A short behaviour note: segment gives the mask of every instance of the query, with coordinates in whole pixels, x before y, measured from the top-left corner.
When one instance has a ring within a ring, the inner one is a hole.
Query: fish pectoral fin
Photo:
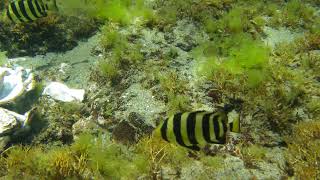
[[[193,146],[185,146],[186,148],[196,151],[200,151],[201,148],[200,147],[196,145],[191,145]]]

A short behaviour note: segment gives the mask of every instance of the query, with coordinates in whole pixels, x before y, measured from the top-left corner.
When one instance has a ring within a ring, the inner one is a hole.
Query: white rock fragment
[[[26,61],[29,60],[25,57],[17,57],[19,58],[14,58],[8,59],[8,62],[13,63]]]
[[[289,29],[284,28],[280,28],[276,29],[269,27],[264,27],[263,31],[267,36],[267,38],[263,39],[263,40],[265,44],[273,49],[279,44],[282,43],[290,43],[294,41],[296,39],[303,36],[303,33],[294,32],[289,30]]]
[[[61,63],[60,65],[59,72],[63,73],[64,75],[68,69],[72,67],[68,64],[66,63]]]
[[[59,82],[52,82],[47,86],[46,86],[42,94],[45,95],[47,95],[56,100],[67,102],[77,101],[82,102],[84,98],[85,91],[82,89],[72,89],[66,86],[66,85]]]
[[[16,129],[20,129],[26,127],[29,123],[31,119],[31,112],[33,112],[33,110],[29,111],[23,115],[8,110],[0,107],[0,135],[8,134]]]
[[[0,67],[0,105],[12,102],[17,98],[21,96],[22,94],[31,90],[35,87],[35,83],[33,73],[32,75],[31,70],[22,68],[23,67],[17,67],[13,69],[4,67]]]

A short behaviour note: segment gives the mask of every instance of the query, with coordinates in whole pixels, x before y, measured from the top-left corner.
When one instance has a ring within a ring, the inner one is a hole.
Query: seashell
[[[67,102],[77,101],[82,102],[84,98],[85,90],[81,89],[72,89],[67,86],[66,85],[59,82],[52,82],[47,86],[46,86],[42,94],[45,95],[47,95],[56,100]]]
[[[21,67],[17,67],[13,69],[12,68],[0,67],[0,105],[5,104],[12,102],[17,98],[21,96],[26,92],[32,90],[35,86],[34,76],[29,69],[25,69]]]

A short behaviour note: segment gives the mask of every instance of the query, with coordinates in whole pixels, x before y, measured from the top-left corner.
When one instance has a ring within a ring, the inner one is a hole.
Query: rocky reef
[[[94,0],[89,3],[83,0],[71,0],[57,5],[65,7],[65,11],[28,24],[5,25],[0,27],[1,51],[9,57],[23,57],[7,59],[0,54],[0,61],[3,66],[31,68],[36,84],[32,91],[23,93],[23,98],[14,99],[15,103],[1,103],[0,113],[1,139],[0,175],[6,179],[210,179],[320,179],[320,173],[320,69],[320,5],[318,1],[304,0],[272,1],[218,0],[138,0],[134,2],[127,0]],[[208,145],[198,153],[151,136],[155,127],[166,118],[178,112],[195,111],[212,111],[235,100],[241,100],[241,134],[228,133],[228,143],[221,145]],[[28,78],[9,82],[22,83],[26,89]],[[1,86],[0,93],[2,102],[3,94],[9,95]],[[43,91],[51,83],[60,85]],[[54,93],[63,92],[67,101]],[[77,99],[73,92],[79,92],[81,97]],[[11,38],[12,44],[5,43]]]

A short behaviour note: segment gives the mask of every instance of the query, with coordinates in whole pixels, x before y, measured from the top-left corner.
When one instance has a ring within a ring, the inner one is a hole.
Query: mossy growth
[[[118,27],[114,24],[111,23],[106,25],[101,28],[100,45],[103,50],[103,59],[98,62],[97,67],[97,77],[92,79],[101,83],[105,81],[100,79],[106,79],[110,81],[114,84],[118,81],[122,74],[123,70],[125,70],[132,66],[140,64],[144,59],[144,57],[140,50],[141,46],[138,44],[129,41],[127,36],[120,32]]]
[[[159,81],[160,86],[162,90],[163,91],[167,101],[168,114],[171,115],[175,113],[185,111],[189,109],[190,107],[190,100],[185,94],[187,87],[186,88],[187,81],[181,78],[179,78],[177,73],[173,71],[170,71],[165,73],[160,73],[156,76]]]
[[[222,155],[219,155],[215,156],[205,156],[201,157],[200,161],[206,166],[214,170],[215,170],[219,169],[224,168],[224,157],[220,156]]]
[[[0,50],[0,66],[6,65],[4,64],[8,61],[5,59],[7,59],[6,54],[6,52],[1,52]]]
[[[121,69],[127,67],[132,64],[137,64],[143,61],[144,57],[140,51],[141,47],[141,45],[137,43],[131,42],[129,42],[127,35],[123,34],[124,33],[119,32],[120,30],[116,25],[112,24],[107,24],[101,28],[100,46],[103,48],[104,54],[103,54],[105,58],[111,57],[110,58],[112,59],[112,63],[116,64],[121,65]]]
[[[241,150],[241,152],[245,161],[261,161],[264,160],[265,157],[268,150],[268,149],[259,145],[250,145],[252,146],[244,147]],[[251,163],[253,162],[249,162]]]
[[[313,179],[317,179],[317,177],[320,177],[320,171],[319,167],[320,161],[320,121],[318,120],[307,122],[302,122],[296,125],[293,130],[291,135],[286,138],[286,141],[288,145],[288,148],[286,157],[289,165],[293,167],[295,176],[298,178]]]
[[[70,146],[64,146],[48,149],[37,147],[30,147],[14,146],[6,151],[4,156],[1,157],[1,170],[2,175],[8,178],[29,179],[40,179],[44,178],[49,179],[60,179],[71,178],[76,179],[101,178],[124,179],[136,178],[148,173],[148,160],[144,154],[132,154],[127,147],[117,144],[116,144],[109,140],[107,136],[103,135],[96,136],[85,134],[80,136],[78,140]]]
[[[101,47],[105,50],[122,47],[122,48],[126,47],[128,43],[125,35],[119,33],[119,29],[117,29],[117,27],[112,24],[110,24],[103,26],[101,29],[100,43]]]
[[[248,18],[247,18],[243,8],[241,7],[236,7],[232,9],[218,22],[218,27],[223,30],[228,32],[235,33],[243,32],[249,25],[249,21]]]
[[[313,114],[314,118],[320,118],[320,98],[314,98],[312,99],[308,102],[306,106],[309,112],[311,112]]]
[[[148,137],[144,138],[134,146],[129,147],[112,142],[107,134],[99,134],[97,137],[89,134],[81,134],[70,146],[66,145],[50,148],[35,146],[31,147],[25,146],[13,146],[5,151],[0,158],[0,163],[1,175],[9,179],[86,179],[94,177],[100,179],[112,178],[113,179],[132,179],[144,177],[150,179],[161,176],[159,172],[164,165],[177,171],[177,176],[181,168],[181,164],[191,163],[195,159],[188,157],[188,151],[184,148],[170,144],[158,138],[152,138]],[[221,168],[217,165],[224,161],[220,158],[207,158],[201,156],[205,165],[211,168]]]
[[[199,61],[199,75],[206,77],[215,84],[213,91],[218,93],[222,100],[232,96],[240,97],[245,100],[243,112],[249,112],[253,113],[251,109],[260,109],[259,118],[252,118],[255,121],[263,122],[266,126],[260,128],[273,131],[278,133],[284,135],[290,132],[293,124],[307,117],[303,115],[297,115],[298,110],[303,111],[309,117],[317,117],[317,105],[313,99],[318,97],[318,88],[317,81],[315,77],[319,77],[318,65],[319,57],[310,47],[307,38],[285,45],[278,46],[271,54],[269,49],[264,46],[263,43],[253,38],[247,34],[239,33],[224,37],[224,41],[219,41],[220,37],[216,37],[212,42],[206,42],[197,47],[193,52],[193,57]],[[313,43],[312,47],[318,43]]]
[[[179,0],[172,0],[166,1],[158,0],[154,3],[158,10],[157,12],[158,18],[158,24],[163,26],[175,24],[179,20],[185,18],[191,19],[204,25],[207,21],[214,22],[210,20],[212,19],[216,20],[215,17],[220,17],[224,10],[228,10],[232,5],[232,4],[236,2],[235,0],[201,0],[197,1],[187,0],[183,1]]]
[[[63,14],[68,15],[74,15],[72,16],[83,15],[88,16],[95,19],[106,20],[123,25],[127,25],[134,22],[138,18],[142,18],[142,24],[145,24],[151,21],[155,18],[154,13],[152,9],[145,5],[145,0],[138,0],[134,2],[127,0],[111,0],[107,1],[103,0],[95,0],[88,2],[84,0],[71,0],[69,1],[64,1],[58,2],[58,6],[60,6],[62,10],[61,10]]]
[[[168,115],[170,115],[174,114],[178,112],[184,112],[190,110],[191,110],[190,105],[190,101],[188,97],[184,95],[179,95],[171,94],[171,93],[167,95],[168,100],[167,105],[168,111]]]
[[[216,71],[222,70],[231,74],[235,76],[243,75],[247,76],[247,83],[248,87],[256,87],[267,78],[268,73],[267,68],[268,63],[269,59],[269,49],[265,47],[263,43],[257,40],[252,39],[250,35],[242,33],[239,33],[226,39],[225,41],[218,45],[214,45],[213,42],[207,42],[195,49],[193,53],[195,58],[200,61],[199,74],[211,79]],[[223,49],[228,49],[228,53],[226,50]]]
[[[33,56],[39,54],[44,54],[48,52],[64,52],[71,49],[77,45],[77,41],[81,39],[86,38],[92,35],[96,30],[99,24],[94,20],[85,17],[81,18],[77,17],[62,16],[62,15],[53,14],[46,17],[38,19],[33,22],[13,24],[14,23],[2,24],[0,31],[0,36],[1,40],[0,43],[1,49],[7,51],[8,57],[27,56],[25,55]]]
[[[112,82],[116,82],[117,78],[118,80],[120,70],[119,68],[119,64],[116,64],[118,63],[112,61],[108,62],[108,60],[100,60],[97,65],[99,68],[100,75],[106,78]]]
[[[148,159],[149,165],[149,174],[152,179],[153,176],[153,178],[161,176],[159,173],[160,172],[162,167],[164,166],[168,166],[179,171],[181,168],[181,164],[191,163],[189,162],[193,160],[188,157],[188,151],[184,148],[168,143],[160,138],[158,137],[147,137],[145,138],[144,138],[137,144],[135,152],[140,154],[145,154]]]
[[[293,28],[297,28],[301,27],[310,28],[309,26],[312,26],[314,22],[315,16],[315,9],[311,6],[303,1],[299,0],[289,0],[284,6],[280,7],[280,11],[273,16],[271,22],[275,25],[280,25],[289,27]]]

